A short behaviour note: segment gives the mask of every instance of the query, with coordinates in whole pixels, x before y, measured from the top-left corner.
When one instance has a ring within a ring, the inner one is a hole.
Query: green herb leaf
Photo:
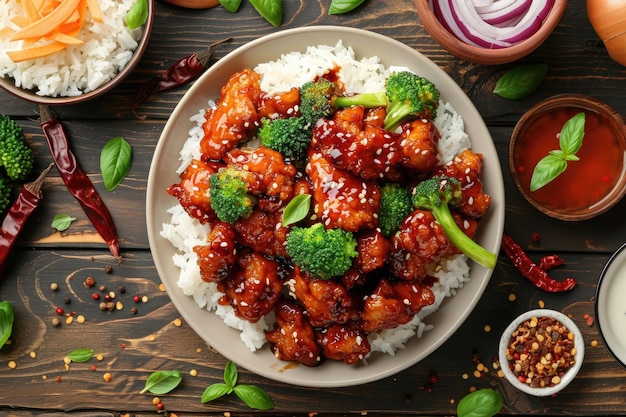
[[[497,95],[505,99],[516,100],[526,97],[536,90],[543,80],[548,70],[547,64],[529,64],[519,66],[512,69],[507,72],[497,81],[493,92]]]
[[[253,385],[240,384],[235,386],[234,389],[235,394],[247,405],[251,408],[261,410],[268,410],[274,408],[274,403],[267,393],[261,389]]]
[[[100,157],[100,167],[105,187],[109,191],[113,191],[123,180],[128,173],[130,169],[132,161],[132,146],[122,137],[116,137],[109,140],[102,149]]]
[[[552,181],[560,175],[567,169],[567,161],[578,161],[579,157],[574,154],[581,148],[584,136],[585,114],[582,112],[577,114],[565,122],[559,135],[559,143],[560,149],[550,151],[548,155],[544,157],[538,162],[533,171],[530,184],[530,192],[538,190]]]
[[[76,349],[68,354],[69,359],[73,362],[80,362],[80,363],[89,361],[93,355],[93,350],[91,349]]]
[[[282,0],[249,0],[258,13],[266,20],[275,27],[279,27],[281,25],[283,16],[283,9]]]
[[[343,14],[353,10],[362,4],[365,0],[332,0],[328,13],[331,15]]]
[[[146,23],[148,16],[148,5],[147,0],[136,0],[135,2],[128,11],[125,17],[126,24],[129,29],[133,30],[140,27]]]
[[[237,383],[238,377],[238,371],[235,364],[231,361],[229,360],[226,365],[224,371],[224,381],[229,388],[233,388]]]
[[[54,216],[52,221],[51,226],[52,227],[61,232],[67,230],[75,219],[75,218],[70,216],[66,214],[58,214]]]
[[[238,10],[241,4],[242,0],[219,0],[219,3],[228,11],[232,13],[236,13]]]
[[[232,392],[232,387],[228,387],[225,383],[215,383],[206,388],[201,397],[201,402],[206,403],[212,401],[221,397],[228,394],[228,393]]]
[[[14,311],[13,307],[11,303],[7,301],[2,301],[0,304],[0,348],[5,344],[11,335],[14,321]]]
[[[492,389],[480,389],[465,396],[457,405],[457,417],[491,417],[497,414],[501,409],[504,401],[502,396],[499,392]]]
[[[284,210],[283,215],[282,225],[285,227],[291,224],[296,223],[306,217],[310,208],[311,194],[299,194],[292,199],[287,205]]]
[[[156,395],[160,395],[167,394],[178,386],[182,380],[182,374],[176,370],[174,371],[158,371],[151,374],[146,381],[144,389],[139,393],[149,392]]]

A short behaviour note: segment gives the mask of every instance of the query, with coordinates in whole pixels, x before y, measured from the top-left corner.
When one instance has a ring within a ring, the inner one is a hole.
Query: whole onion
[[[587,0],[587,15],[594,29],[606,47],[609,55],[612,59],[621,64],[626,66],[626,3],[622,0]]]

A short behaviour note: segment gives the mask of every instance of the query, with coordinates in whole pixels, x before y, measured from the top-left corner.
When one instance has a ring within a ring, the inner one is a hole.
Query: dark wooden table
[[[597,219],[576,223],[559,222],[540,214],[523,199],[512,182],[507,163],[508,141],[514,125],[523,112],[541,99],[560,93],[582,93],[597,97],[626,114],[626,69],[612,61],[587,20],[584,1],[571,1],[559,26],[545,44],[524,60],[510,65],[482,66],[458,60],[441,49],[422,28],[412,0],[369,0],[355,12],[339,16],[327,15],[329,1],[286,0],[284,24],[278,29],[269,26],[246,1],[236,16],[221,8],[188,11],[159,0],[153,36],[144,58],[129,79],[105,97],[82,105],[56,108],[71,135],[72,147],[109,207],[118,226],[124,259],[118,266],[54,169],[44,186],[44,200],[22,235],[0,288],[0,299],[12,302],[16,316],[11,343],[0,349],[0,414],[22,416],[71,414],[97,416],[158,414],[151,395],[139,394],[149,373],[161,369],[180,369],[185,375],[183,386],[160,398],[166,410],[177,415],[273,415],[292,416],[325,415],[454,415],[457,402],[473,388],[496,387],[506,399],[502,414],[585,415],[625,415],[626,371],[610,356],[595,327],[585,319],[594,312],[594,292],[600,271],[611,254],[626,238],[625,200]],[[501,255],[488,288],[467,322],[440,348],[418,364],[394,376],[361,386],[329,389],[300,388],[268,380],[241,369],[240,381],[262,387],[273,399],[276,407],[268,413],[252,412],[233,395],[203,406],[199,397],[208,385],[221,380],[226,360],[200,339],[180,317],[162,288],[148,246],[144,212],[147,175],[154,146],[171,111],[185,92],[185,88],[161,94],[141,108],[148,117],[140,122],[132,115],[130,103],[140,84],[179,58],[232,35],[233,41],[216,49],[215,59],[256,38],[282,29],[321,24],[352,26],[378,32],[408,44],[441,66],[467,93],[487,122],[499,153],[506,187],[506,233],[517,239],[535,260],[543,254],[559,254],[566,263],[552,274],[559,280],[572,275],[580,284],[568,294],[549,294],[535,288]],[[491,368],[501,331],[515,315],[542,305],[568,313],[583,331],[587,353],[579,376],[557,397],[535,398],[517,392]],[[530,97],[514,102],[498,98],[491,92],[498,77],[511,66],[528,62],[546,62],[550,69],[542,87]],[[129,176],[115,192],[105,192],[99,171],[99,151],[110,137],[123,136],[132,144],[135,156]],[[37,107],[0,91],[0,113],[10,114],[23,126],[36,155],[36,169],[41,170],[52,161],[38,125]],[[83,283],[88,275],[115,293],[124,308],[110,312],[102,312]],[[71,349],[90,347],[103,357],[65,367],[63,359]],[[76,218],[69,231],[60,233],[49,227],[53,216],[62,212]],[[51,325],[58,305],[76,314],[73,324]],[[489,366],[480,377],[474,375],[477,360]],[[540,243],[531,242],[531,232],[541,233]],[[135,295],[147,297],[146,302],[134,303]],[[112,379],[105,383],[104,374],[110,372]],[[430,384],[432,374],[437,374],[437,383]],[[58,291],[51,291],[52,282],[58,283]]]

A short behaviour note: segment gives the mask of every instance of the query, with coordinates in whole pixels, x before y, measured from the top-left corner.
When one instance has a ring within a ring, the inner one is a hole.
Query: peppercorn
[[[50,287],[52,291],[57,291],[58,289],[58,284],[56,282],[52,282],[54,283],[51,283]]]
[[[94,286],[96,282],[95,283],[95,279],[91,276],[89,276],[85,279],[84,284],[87,288],[90,288]]]
[[[101,292],[105,292],[107,289],[105,285],[101,285],[100,284],[99,289]]]
[[[98,301],[96,300],[100,300],[100,295],[98,293],[94,293],[93,295],[92,293],[92,299]]]
[[[113,270],[112,266],[108,265],[106,267],[105,265],[104,271],[107,275],[108,274],[112,273],[112,268]]]
[[[100,304],[99,302],[99,309],[103,311],[107,309],[106,303],[105,302],[101,302]]]
[[[133,300],[135,303],[139,303],[141,300],[140,296],[139,295],[135,295],[133,298]]]
[[[56,317],[54,317],[51,322],[53,326],[54,327],[58,327],[60,324],[60,320]]]
[[[126,290],[124,286],[119,286],[118,288],[118,292],[121,293],[125,293]]]
[[[64,314],[64,309],[60,307],[57,307],[55,310],[58,315],[63,316]]]
[[[70,304],[71,303],[71,299],[69,297],[65,297],[64,299],[64,303],[66,304]]]
[[[131,314],[136,314],[138,311],[136,307],[132,307],[130,311],[131,311]]]

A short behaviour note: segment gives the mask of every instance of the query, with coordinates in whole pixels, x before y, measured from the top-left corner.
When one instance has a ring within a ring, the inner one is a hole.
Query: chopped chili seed
[[[57,375],[55,380],[57,381],[55,382],[62,382],[62,379],[60,375]]]

